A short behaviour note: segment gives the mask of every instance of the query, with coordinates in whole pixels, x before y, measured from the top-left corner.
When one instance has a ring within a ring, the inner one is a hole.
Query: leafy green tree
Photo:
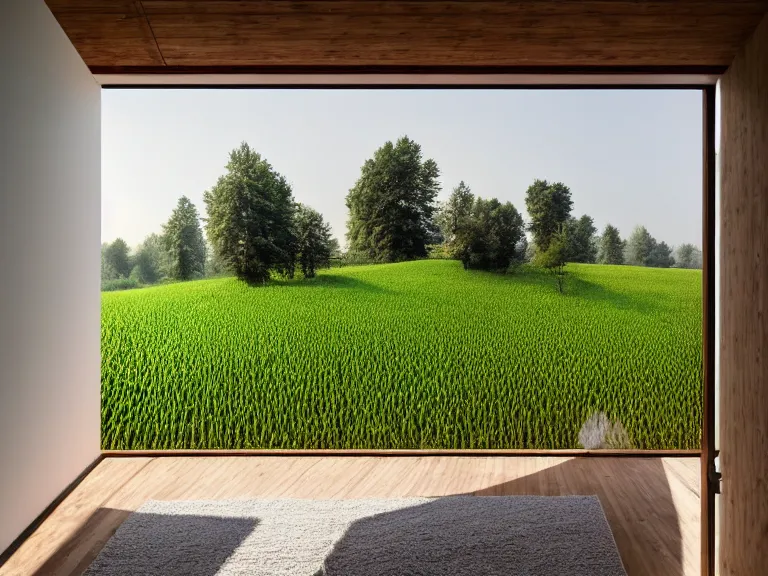
[[[139,246],[136,250],[134,260],[134,267],[131,275],[141,284],[154,284],[160,281],[163,277],[167,276],[170,264],[169,257],[164,245],[163,239],[156,234],[150,234]]]
[[[594,238],[597,231],[594,225],[593,219],[589,215],[584,215],[578,219],[570,217],[565,224],[569,243],[567,253],[568,262],[591,263],[595,263],[597,258],[597,248],[594,242]]]
[[[363,165],[360,177],[345,199],[349,214],[347,237],[350,251],[366,253],[370,258],[389,262],[427,256],[426,246],[434,239],[433,216],[436,208],[435,199],[439,190],[439,169],[432,159],[423,160],[421,148],[417,143],[404,136],[395,143],[387,142]]]
[[[448,200],[441,204],[436,217],[437,224],[440,229],[447,252],[450,257],[461,260],[467,269],[469,260],[470,245],[475,234],[472,218],[472,212],[475,202],[475,198],[470,189],[462,180],[458,186],[454,188]]]
[[[474,200],[469,218],[464,219],[454,232],[452,256],[460,259],[466,269],[477,269],[505,271],[513,264],[521,260],[520,250],[525,250],[520,244],[524,237],[524,223],[521,215],[510,202],[502,203],[497,198],[485,199],[479,197]]]
[[[333,248],[330,227],[323,219],[322,215],[315,210],[303,204],[297,204],[294,217],[296,238],[296,251],[298,262],[305,277],[310,279],[316,275],[316,269],[328,266]]]
[[[196,206],[185,196],[181,196],[167,223],[163,225],[163,242],[170,261],[169,277],[179,280],[187,280],[203,276],[206,257],[205,250],[205,242]]]
[[[264,283],[269,279],[271,270],[292,275],[295,263],[295,242],[293,216],[295,207],[291,189],[285,177],[275,171],[269,163],[244,142],[240,147],[231,152],[226,174],[220,178],[215,186],[203,195],[207,210],[206,231],[210,242],[217,254],[238,277],[250,283]]]
[[[441,204],[436,217],[437,224],[443,237],[443,241],[450,245],[460,228],[466,224],[471,215],[472,210],[475,198],[470,189],[462,180],[453,190],[448,200]]]
[[[624,264],[624,242],[621,238],[617,228],[609,224],[607,224],[599,240],[599,252],[598,261],[603,264]]]
[[[702,253],[694,244],[681,244],[674,252],[675,266],[680,268],[697,269],[702,268]]]
[[[624,258],[626,264],[636,266],[648,266],[650,261],[651,254],[656,245],[656,241],[644,226],[636,226],[626,243]]]
[[[536,249],[540,251],[546,251],[552,238],[566,222],[570,216],[572,207],[571,193],[569,188],[560,182],[551,184],[544,180],[537,179],[526,191],[526,206],[530,219],[529,230],[531,231]]]
[[[565,267],[567,263],[568,249],[569,244],[567,234],[567,227],[562,223],[551,237],[549,244],[546,250],[537,250],[536,254],[533,261],[535,265],[550,271],[555,277],[558,290],[562,295],[564,289],[565,273]]]
[[[114,279],[121,278],[128,278],[132,269],[132,264],[127,243],[121,238],[117,238],[114,242],[106,245],[103,249],[103,262],[108,272],[111,268],[111,273],[115,275]]]
[[[654,243],[649,255],[646,265],[651,267],[664,268],[668,268],[674,265],[674,259],[672,256],[672,249],[663,241],[659,243]]]

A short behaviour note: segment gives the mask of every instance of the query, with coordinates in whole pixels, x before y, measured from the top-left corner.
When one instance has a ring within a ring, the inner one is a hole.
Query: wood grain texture
[[[722,483],[722,508],[720,532],[720,573],[724,576],[768,574],[768,15],[721,80],[721,287],[720,368],[720,440]]]
[[[149,25],[145,31],[132,2],[97,0],[46,0],[51,9],[89,66],[121,67],[154,65],[183,66],[443,66],[727,66],[768,8],[768,0],[680,0],[676,1],[594,0],[578,2],[563,0],[317,0],[311,1],[275,0],[232,1],[226,0],[144,0],[140,2]]]
[[[106,458],[0,570],[0,576],[20,575],[57,576],[80,574],[130,512],[147,500],[254,498],[264,497],[333,498],[444,496],[456,494],[489,495],[561,495],[598,494],[629,576],[665,575],[676,576],[700,576],[699,535],[699,458],[599,458],[532,457],[522,458],[430,456],[424,457],[210,457]]]
[[[110,65],[117,61],[134,62],[138,65],[151,66],[161,66],[165,65],[140,2],[136,1],[117,0],[109,2],[80,2],[69,5],[65,3],[47,2],[58,21],[83,59],[89,66]]]

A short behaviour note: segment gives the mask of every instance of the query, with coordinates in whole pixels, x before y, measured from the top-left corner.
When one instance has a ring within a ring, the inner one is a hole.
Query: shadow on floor
[[[314,576],[398,576],[402,575],[489,576],[625,576],[620,558],[597,498],[590,496],[563,497],[523,496],[512,498],[462,496],[446,496],[432,501],[362,518],[353,522],[326,557],[323,568]]]
[[[595,494],[600,500],[627,572],[629,576],[652,574],[674,576],[683,576],[685,572],[680,522],[662,460],[658,458],[622,458],[619,464],[608,465],[609,458],[573,458],[563,463],[527,476],[471,493],[478,496],[493,495],[521,495],[532,494],[548,496],[559,495]]]
[[[680,523],[662,460],[655,458],[571,458],[539,472],[458,496],[532,495],[537,496],[596,495],[600,501],[628,576],[683,576],[685,571]],[[443,555],[454,544],[477,539],[477,546],[489,557],[502,548],[503,531],[520,530],[520,524],[510,523],[510,513],[503,508],[483,507],[482,515],[470,514],[460,506],[445,514],[452,497],[445,497],[426,504],[364,518],[353,523],[328,556],[328,566],[332,566],[340,550],[359,558],[370,559],[372,547],[393,571],[376,573],[408,575],[414,549],[421,555]],[[135,514],[141,525],[151,526],[135,544],[133,552],[122,555],[131,562],[109,576],[125,574],[154,574],[212,576],[258,524],[258,519]],[[130,511],[100,507],[32,576],[79,575],[91,564],[113,534],[131,515]],[[567,538],[549,539],[546,532],[539,532],[530,541],[536,553],[545,556],[552,546],[569,547],[568,531],[575,527],[564,524],[562,529]],[[175,572],[167,564],[168,556],[165,552],[170,549],[186,548],[199,552],[190,556],[206,558],[200,564],[181,566]],[[433,531],[428,520],[436,514],[444,519],[450,517],[447,530]],[[504,574],[539,574],[516,571],[514,566],[506,566]],[[482,530],[488,523],[505,528],[492,532]],[[136,557],[146,563],[137,572]],[[570,571],[547,573],[554,575],[579,573]],[[498,572],[480,570],[479,574],[494,574]],[[456,557],[456,566],[461,567],[462,558]],[[450,576],[465,574],[457,569]]]
[[[215,576],[226,561],[258,524],[258,520],[253,518],[229,518],[209,516],[169,515],[100,508],[89,519],[34,575],[39,576],[51,576],[55,574],[83,574],[87,576],[133,576],[137,575],[178,576]],[[68,565],[67,558],[72,551],[85,548],[82,540],[91,540],[87,555],[74,565]],[[119,529],[123,533],[121,538],[107,542]]]
[[[465,496],[535,495],[540,496],[596,495],[600,501],[628,576],[664,575],[682,576],[684,571],[679,521],[662,461],[649,458],[622,459],[627,463],[616,473],[617,466],[595,466],[597,459],[575,458],[533,474],[467,494]],[[364,518],[353,523],[326,559],[326,571],[314,576],[345,574],[374,574],[378,576],[416,573],[414,558],[435,558],[454,553],[460,546],[483,550],[481,555],[498,560],[503,556],[503,532],[521,528],[508,520],[511,511],[500,507],[484,507],[482,522],[504,527],[495,533],[485,531],[475,518],[464,516],[459,507],[453,517],[453,530],[432,536],[431,521],[452,498],[446,497],[424,505]],[[523,526],[530,526],[531,538],[515,539],[516,545],[523,547],[524,554],[534,554],[534,567],[517,565],[506,557],[501,569],[491,561],[482,568],[474,567],[477,574],[548,574],[553,576],[579,574],[605,575],[616,574],[608,564],[600,569],[588,562],[590,553],[599,556],[612,554],[612,543],[606,548],[595,534],[590,546],[581,547],[580,531],[589,530],[591,521],[587,520],[582,526],[575,526],[566,521],[543,530],[534,516]],[[351,558],[363,560],[375,558],[376,563],[359,571],[350,571]],[[450,574],[463,576],[466,559],[457,558],[456,567]],[[568,568],[546,562],[556,555],[562,555]],[[375,566],[387,565],[388,570],[374,570]]]

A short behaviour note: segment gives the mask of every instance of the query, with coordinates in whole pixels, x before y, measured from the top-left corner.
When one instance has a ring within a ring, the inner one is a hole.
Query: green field
[[[649,449],[699,448],[702,409],[701,272],[697,270],[657,269],[599,265],[569,265],[565,296],[558,293],[550,275],[529,272],[507,275],[464,271],[458,261],[425,260],[405,263],[324,270],[313,280],[285,281],[254,289],[232,278],[197,281],[102,295],[102,444],[105,449],[244,448],[576,448],[581,424],[597,409],[624,423],[634,447]]]

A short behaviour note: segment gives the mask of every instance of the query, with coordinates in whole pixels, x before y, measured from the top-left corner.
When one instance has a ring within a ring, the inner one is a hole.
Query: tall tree
[[[624,258],[626,264],[637,266],[648,266],[651,253],[656,245],[656,241],[644,226],[637,226],[633,230],[626,243]]]
[[[113,242],[105,246],[103,250],[103,262],[108,271],[111,268],[116,278],[128,278],[132,269],[132,264],[127,243],[122,238],[118,238]]]
[[[439,169],[432,159],[423,160],[421,147],[405,135],[395,143],[387,142],[363,165],[360,177],[345,199],[349,214],[347,237],[350,251],[366,253],[370,258],[385,261],[394,261],[426,256],[426,247],[432,235],[433,217],[436,208],[435,199],[439,189]]]
[[[681,244],[674,252],[675,266],[680,268],[699,269],[702,267],[702,253],[694,244]]]
[[[450,245],[454,240],[458,230],[465,225],[470,216],[474,202],[474,196],[469,187],[462,180],[453,190],[448,200],[441,205],[438,211],[436,221],[443,237],[443,241]]]
[[[169,276],[178,280],[187,280],[203,276],[206,257],[205,248],[205,242],[197,209],[194,205],[186,196],[182,196],[179,200],[168,221],[163,226],[163,240],[170,263]]]
[[[295,242],[293,216],[295,207],[291,189],[284,176],[276,172],[269,163],[245,143],[231,152],[226,174],[220,178],[215,186],[203,195],[207,210],[206,231],[211,244],[228,267],[240,278],[250,283],[264,283],[269,279],[271,270],[292,274],[295,260]]]
[[[295,222],[296,246],[297,259],[305,278],[315,277],[316,269],[328,266],[331,253],[334,248],[329,225],[323,219],[322,215],[315,210],[302,204],[297,204],[294,218]]]
[[[593,219],[587,215],[583,215],[580,219],[570,218],[566,221],[566,232],[568,240],[567,258],[569,262],[594,263],[597,257],[597,250],[594,241],[594,237],[597,231],[594,225]]]
[[[437,213],[436,220],[441,232],[446,246],[446,250],[450,257],[461,260],[467,268],[469,261],[469,247],[474,231],[472,220],[472,214],[475,198],[470,189],[462,180],[458,186],[454,188],[448,200],[441,205]]]
[[[549,184],[546,180],[537,180],[526,190],[526,205],[530,220],[529,229],[532,234],[534,243],[537,250],[546,251],[551,239],[566,222],[571,214],[572,204],[570,189],[561,182]]]
[[[624,264],[624,241],[622,240],[618,229],[610,224],[607,224],[599,241],[599,262],[603,264]]]

